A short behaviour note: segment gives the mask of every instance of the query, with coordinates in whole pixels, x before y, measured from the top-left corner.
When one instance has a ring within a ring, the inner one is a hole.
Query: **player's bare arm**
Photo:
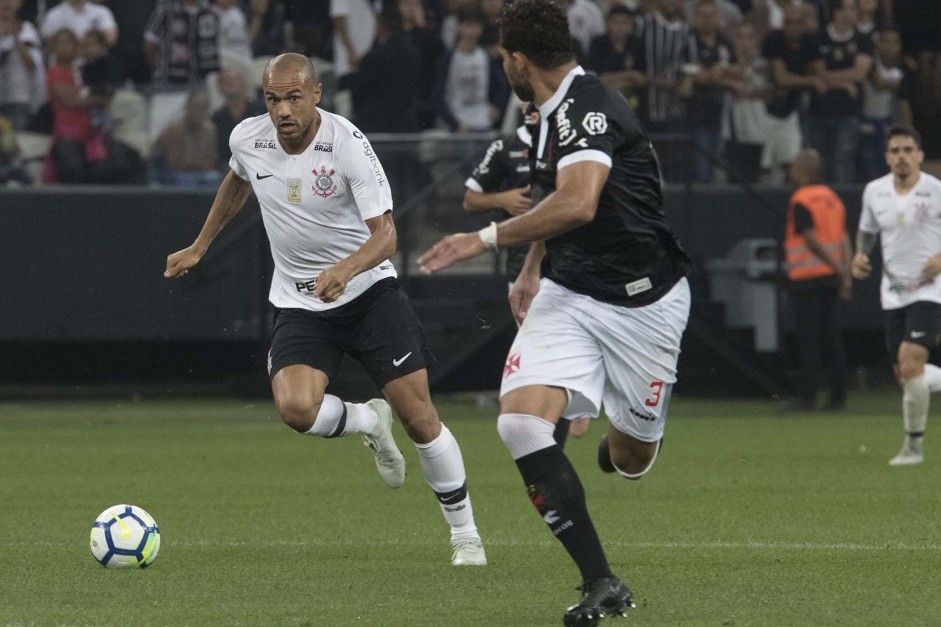
[[[524,213],[532,208],[532,200],[529,195],[530,190],[529,185],[500,192],[486,193],[469,189],[465,190],[463,208],[470,213],[484,212],[496,208],[502,209],[514,216]]]
[[[389,259],[395,252],[397,244],[397,233],[391,210],[382,215],[365,221],[371,234],[364,244],[353,254],[321,272],[316,281],[315,295],[325,302],[333,302],[342,296],[350,280],[357,275],[370,269]]]
[[[538,292],[539,288],[541,262],[546,252],[544,239],[531,244],[522,268],[509,293],[509,301],[512,313],[518,323],[522,323],[526,316],[533,300]]]
[[[528,243],[553,237],[587,223],[594,218],[601,191],[606,181],[610,167],[594,161],[581,161],[559,170],[557,177],[556,191],[546,197],[529,212],[496,225],[492,224],[478,233],[466,233],[447,236],[417,259],[421,272],[428,274],[444,269],[460,261],[478,256],[488,248],[495,248],[499,246]]]
[[[187,274],[188,270],[198,264],[217,235],[234,216],[241,210],[252,191],[251,184],[230,171],[220,185],[206,220],[199,234],[193,244],[168,256],[164,277],[169,278],[178,278]]]
[[[852,276],[856,279],[865,279],[869,277],[872,271],[872,267],[869,255],[873,248],[876,240],[876,234],[863,231],[858,231],[856,238],[856,253],[852,261]]]

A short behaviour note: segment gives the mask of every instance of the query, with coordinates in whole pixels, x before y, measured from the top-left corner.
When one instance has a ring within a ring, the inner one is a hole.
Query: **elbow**
[[[576,209],[570,214],[571,223],[573,228],[585,225],[593,221],[597,212],[597,207],[593,204],[587,204],[581,203],[576,205]]]

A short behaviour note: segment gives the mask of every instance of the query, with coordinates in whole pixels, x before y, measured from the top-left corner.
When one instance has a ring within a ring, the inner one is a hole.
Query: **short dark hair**
[[[607,16],[609,18],[616,15],[624,15],[629,17],[634,20],[636,14],[628,7],[622,4],[614,4],[609,10]]]
[[[514,0],[505,4],[502,11],[499,29],[501,46],[510,53],[520,52],[539,68],[550,69],[566,64],[575,58],[573,50],[567,15],[562,5],[555,0]]]
[[[886,139],[886,144],[894,137],[911,137],[915,142],[918,148],[922,150],[922,138],[920,133],[914,128],[903,125],[893,125],[887,130]]]

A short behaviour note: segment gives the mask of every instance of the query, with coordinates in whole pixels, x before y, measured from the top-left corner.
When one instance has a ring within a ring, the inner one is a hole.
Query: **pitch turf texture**
[[[516,470],[495,430],[495,410],[459,402],[439,402],[440,411],[462,445],[475,510],[491,565],[452,568],[446,526],[418,468],[417,456],[399,425],[394,432],[410,466],[406,486],[394,491],[381,484],[368,451],[356,436],[330,441],[295,435],[278,422],[270,402],[212,401],[0,403],[0,625],[250,625],[499,626],[560,625],[563,609],[577,599],[578,573],[528,502]],[[650,477],[634,483],[599,472],[594,460],[602,425],[595,421],[585,439],[571,440],[567,449],[584,482],[590,505],[613,567],[635,591],[638,608],[626,619],[608,619],[609,625],[941,625],[941,542],[938,537],[941,485],[941,438],[927,442],[928,462],[921,467],[889,468],[886,464],[901,442],[896,393],[856,395],[845,414],[779,415],[772,403],[674,400],[663,453]],[[164,538],[158,559],[147,571],[107,571],[92,559],[88,546],[90,524],[105,507],[124,502],[141,505],[156,518]]]

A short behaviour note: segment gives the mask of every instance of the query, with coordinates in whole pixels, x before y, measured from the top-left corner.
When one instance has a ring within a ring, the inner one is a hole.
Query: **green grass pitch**
[[[399,425],[395,434],[410,466],[406,486],[392,491],[379,482],[370,455],[356,436],[330,441],[296,435],[279,423],[271,402],[228,400],[133,401],[0,403],[0,625],[100,625],[529,626],[560,625],[564,608],[577,600],[578,573],[527,500],[516,469],[495,432],[495,408],[442,399],[438,409],[462,445],[475,511],[491,564],[482,568],[451,568],[447,528],[419,470],[416,453]],[[674,399],[663,453],[650,476],[637,483],[602,474],[593,462],[602,425],[595,421],[585,438],[570,440],[567,450],[582,477],[592,512],[613,568],[634,590],[638,607],[627,620],[611,618],[609,625],[941,625],[941,504],[941,444],[929,430],[925,466],[890,469],[886,463],[901,443],[898,393],[859,393],[843,414],[779,415],[771,403]],[[88,546],[90,524],[104,508],[124,501],[145,507],[162,527],[162,548],[154,566],[144,571],[107,571],[92,559]]]

